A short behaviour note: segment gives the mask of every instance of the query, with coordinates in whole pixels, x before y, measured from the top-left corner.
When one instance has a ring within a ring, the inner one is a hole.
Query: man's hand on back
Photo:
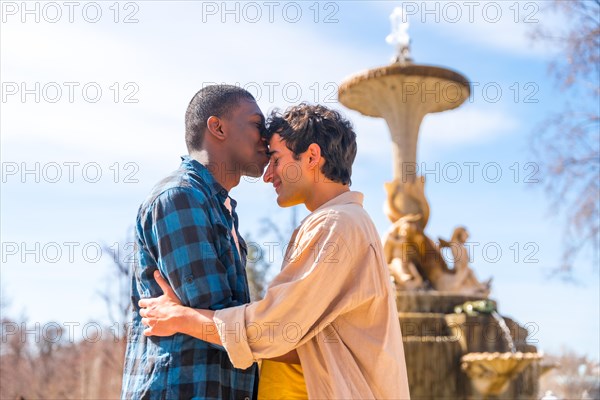
[[[139,300],[138,304],[140,307],[140,315],[142,318],[142,323],[147,327],[144,331],[144,336],[170,336],[176,333],[180,332],[180,320],[185,311],[185,307],[181,306],[181,302],[166,280],[161,275],[157,269],[154,273],[154,278],[163,291],[163,295],[155,298],[148,298]]]

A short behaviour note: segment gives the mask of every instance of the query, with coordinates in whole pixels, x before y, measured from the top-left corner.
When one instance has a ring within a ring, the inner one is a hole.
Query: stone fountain
[[[465,227],[456,227],[450,239],[434,242],[424,232],[431,212],[425,194],[425,179],[417,174],[417,144],[420,125],[425,115],[457,108],[470,96],[470,83],[464,76],[446,68],[415,64],[410,55],[410,41],[407,22],[399,7],[391,14],[392,32],[386,40],[397,48],[391,64],[359,73],[344,80],[339,88],[338,97],[342,104],[367,116],[384,118],[391,132],[393,168],[391,181],[383,184],[388,196],[383,210],[393,224],[383,237],[384,252],[397,292],[397,305],[400,317],[412,399],[537,399],[541,356],[527,341],[527,331],[509,318],[502,318],[497,312],[497,302],[488,299],[491,281],[480,282],[469,265],[469,255],[466,248],[469,233]],[[443,255],[443,248],[450,248],[453,260],[451,267]]]

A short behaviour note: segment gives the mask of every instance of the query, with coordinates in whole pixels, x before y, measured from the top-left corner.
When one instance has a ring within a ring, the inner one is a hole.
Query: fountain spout
[[[401,7],[396,7],[390,16],[392,31],[386,38],[387,43],[395,46],[396,50],[396,54],[390,62],[403,64],[412,63],[412,59],[410,55],[410,38],[407,31],[409,27],[408,21]]]

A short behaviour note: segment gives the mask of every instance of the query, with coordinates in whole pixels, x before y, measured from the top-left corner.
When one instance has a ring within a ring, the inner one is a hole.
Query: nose
[[[273,181],[273,163],[271,162],[269,162],[266,169],[264,176],[263,174],[263,179],[265,183],[268,183]]]

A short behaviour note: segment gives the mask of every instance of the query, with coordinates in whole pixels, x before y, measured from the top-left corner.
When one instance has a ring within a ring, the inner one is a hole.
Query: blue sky
[[[353,188],[366,194],[365,206],[382,234],[389,224],[382,210],[384,198],[383,183],[392,178],[390,138],[385,121],[361,116],[337,103],[336,88],[347,77],[362,70],[388,64],[394,50],[384,42],[390,30],[388,15],[402,2],[279,2],[227,3],[228,14],[220,2],[139,2],[80,2],[73,10],[40,2],[24,14],[20,2],[3,2],[0,71],[2,83],[1,128],[2,183],[1,206],[2,265],[0,271],[3,294],[11,302],[7,312],[17,317],[24,310],[31,323],[107,320],[105,307],[97,293],[109,285],[110,258],[96,256],[99,243],[118,246],[121,257],[128,257],[127,232],[134,223],[137,208],[154,183],[179,165],[179,156],[185,153],[182,119],[189,100],[201,86],[214,82],[238,83],[254,93],[263,112],[304,101],[320,102],[343,111],[354,122],[358,135],[359,153],[354,167]],[[418,156],[419,166],[431,172],[439,162],[439,173],[429,172],[426,191],[432,210],[427,232],[432,238],[449,237],[454,227],[463,224],[471,232],[473,267],[480,278],[494,277],[492,297],[498,301],[500,313],[539,328],[533,336],[539,348],[552,353],[565,346],[599,359],[600,284],[595,255],[587,253],[576,260],[576,286],[546,279],[546,273],[560,262],[564,216],[552,208],[540,184],[527,184],[524,179],[535,171],[529,146],[530,135],[549,113],[560,110],[564,97],[547,73],[548,60],[561,55],[548,46],[534,46],[526,35],[540,23],[561,27],[563,16],[543,13],[544,2],[480,2],[471,12],[463,2],[455,2],[462,17],[443,3],[427,3],[431,13],[425,13],[421,2],[404,2],[411,12],[412,55],[417,63],[443,66],[458,71],[474,84],[472,98],[456,110],[427,116],[421,126]],[[241,231],[260,241],[260,220],[268,215],[284,228],[289,225],[290,211],[278,209],[271,186],[245,179],[231,194],[240,201]],[[461,166],[462,179],[450,183],[454,165]],[[474,165],[473,181],[469,182],[467,165]],[[492,183],[497,168],[503,175]],[[40,171],[23,175],[23,169]]]

